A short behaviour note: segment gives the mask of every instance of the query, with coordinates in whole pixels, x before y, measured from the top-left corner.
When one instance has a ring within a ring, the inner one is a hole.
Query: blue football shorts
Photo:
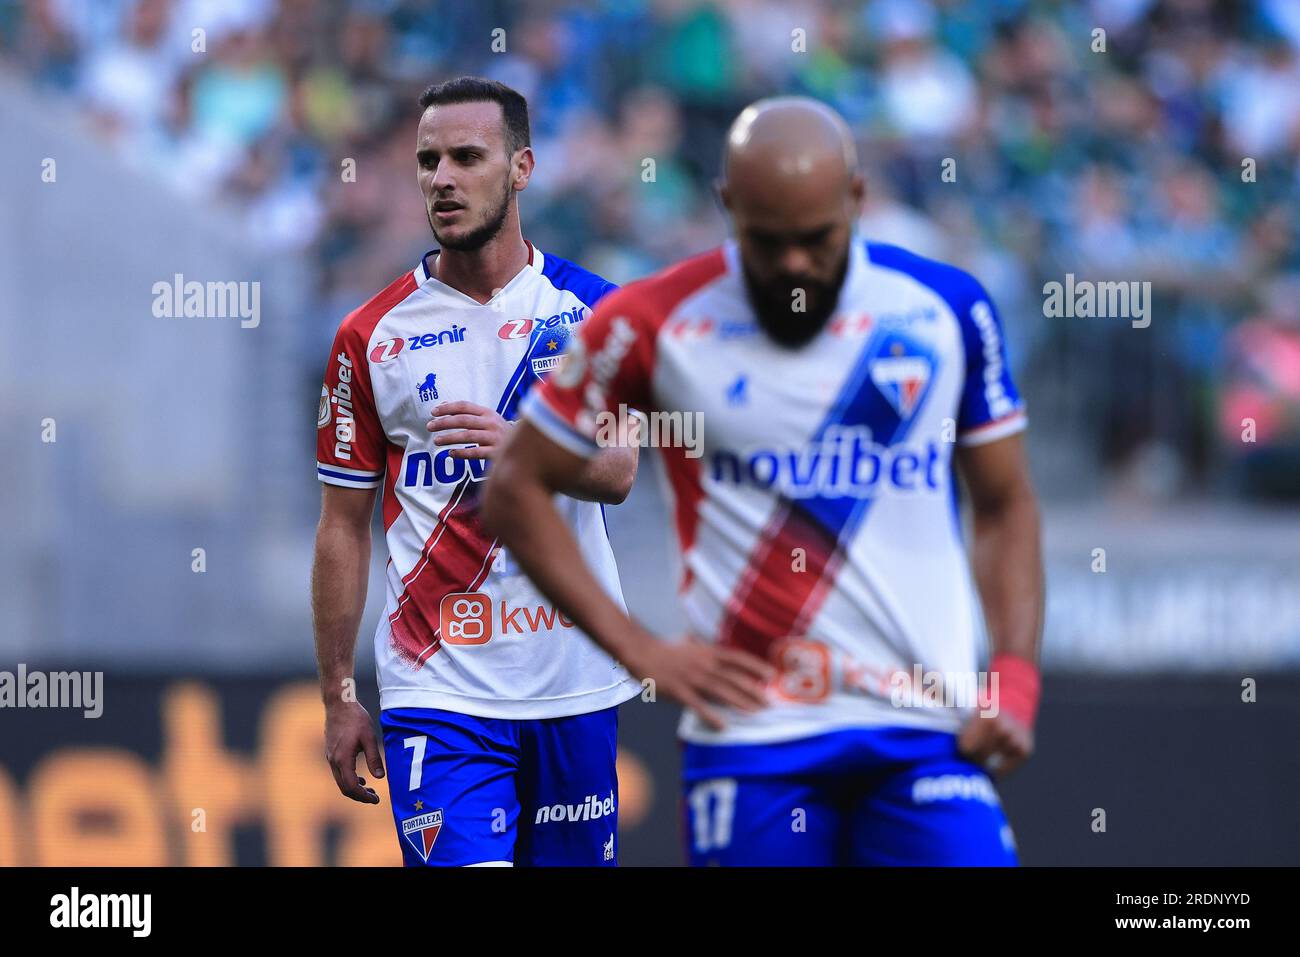
[[[480,718],[438,709],[406,708],[384,710],[381,715],[390,798],[406,866],[614,866],[617,860],[616,707],[571,717],[527,720]]]
[[[837,865],[1016,866],[1015,839],[991,780],[981,767],[957,754],[956,735],[914,728],[848,729],[775,744],[683,745],[683,817],[688,859],[693,866],[833,866]]]

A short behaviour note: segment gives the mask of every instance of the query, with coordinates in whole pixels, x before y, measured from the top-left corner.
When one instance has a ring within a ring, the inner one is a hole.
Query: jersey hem
[[[400,708],[425,708],[450,711],[475,717],[515,720],[528,720],[567,717],[608,709],[628,701],[640,692],[642,686],[629,678],[615,686],[558,698],[509,700],[493,698],[478,698],[427,689],[413,688],[380,689],[380,711]]]
[[[925,730],[955,734],[959,731],[964,719],[957,717],[947,718],[943,717],[899,720],[905,710],[891,708],[888,715],[882,713],[878,719],[868,716],[841,720],[804,722],[778,727],[738,728],[733,724],[721,732],[709,730],[689,712],[683,716],[678,731],[678,738],[685,743],[703,746],[724,746],[742,744],[775,744],[810,738],[838,731],[860,729],[902,728]],[[922,712],[926,709],[910,709]]]

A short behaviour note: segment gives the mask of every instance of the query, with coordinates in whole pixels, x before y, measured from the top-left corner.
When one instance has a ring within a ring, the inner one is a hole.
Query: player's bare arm
[[[476,443],[472,448],[452,448],[448,454],[453,458],[495,460],[512,432],[512,423],[491,409],[465,401],[450,401],[434,406],[433,415],[426,427],[434,434],[434,445],[442,446]],[[639,453],[638,445],[605,448],[583,464],[566,486],[558,490],[573,498],[616,506],[625,501],[635,480]]]
[[[1039,512],[1028,469],[1022,433],[988,443],[958,450],[958,467],[969,491],[974,521],[973,561],[974,573],[992,643],[992,659],[999,674],[999,706],[997,716],[971,718],[960,733],[959,749],[1002,775],[1015,769],[1031,755],[1034,742],[1032,725],[1038,693],[1037,663],[1044,604]]]
[[[516,427],[510,442],[496,462],[486,490],[483,516],[539,590],[596,642],[639,678],[654,680],[656,690],[692,709],[713,727],[722,728],[725,723],[710,703],[720,703],[751,712],[765,706],[764,686],[774,678],[773,668],[762,660],[735,649],[720,648],[693,641],[672,644],[660,641],[631,619],[605,593],[585,565],[574,538],[552,503],[553,494],[573,485],[588,465],[581,457],[555,444],[526,420]]]
[[[379,804],[379,796],[356,772],[356,756],[362,752],[373,776],[384,777],[383,762],[369,713],[355,698],[354,657],[356,636],[365,605],[370,555],[370,527],[377,490],[322,486],[322,509],[317,531],[312,578],[312,606],[318,671],[326,710],[326,757],[340,792],[359,803]]]
[[[572,481],[561,489],[565,494],[575,498],[611,505],[623,504],[629,494],[636,477],[639,454],[638,446],[604,448],[584,463]]]

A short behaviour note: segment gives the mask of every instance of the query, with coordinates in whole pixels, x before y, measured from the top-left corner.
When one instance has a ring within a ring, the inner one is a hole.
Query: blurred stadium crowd
[[[303,321],[305,394],[314,401],[320,361],[337,322],[432,245],[414,181],[415,98],[428,83],[465,72],[490,76],[520,89],[531,102],[538,168],[524,199],[525,233],[537,244],[622,282],[717,242],[725,229],[711,190],[723,131],[742,105],[762,95],[806,92],[842,110],[859,136],[871,191],[864,232],[962,265],[982,279],[999,304],[1031,415],[1052,425],[1036,437],[1044,462],[1088,463],[1111,488],[1139,496],[1300,494],[1300,4],[1290,0],[1096,0],[1085,2],[926,0],[632,0],[433,3],[401,0],[32,0],[0,7],[0,64],[77,101],[93,130],[124,158],[178,191],[238,210],[251,242],[269,250],[299,252],[318,266],[315,299]],[[1153,322],[1143,330],[1122,319],[1045,318],[1043,284],[1078,279],[1151,281]],[[355,183],[340,174],[348,158],[355,160]],[[1241,439],[1246,419],[1254,420],[1254,442]],[[1073,484],[1048,478],[1049,494]],[[198,26],[206,49],[193,51]]]

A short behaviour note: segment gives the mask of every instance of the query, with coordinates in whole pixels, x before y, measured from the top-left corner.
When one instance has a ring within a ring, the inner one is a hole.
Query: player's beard
[[[440,235],[434,223],[431,210],[426,206],[426,216],[435,238],[441,248],[463,251],[473,251],[482,247],[497,236],[502,230],[509,212],[513,193],[509,180],[507,180],[500,200],[496,207],[490,210],[483,222],[477,227],[462,236],[450,239]]]
[[[833,314],[848,267],[847,252],[832,280],[824,283],[805,280],[793,281],[781,278],[764,283],[758,280],[742,262],[742,268],[750,303],[760,326],[768,336],[780,346],[791,349],[800,348],[806,345],[819,334]],[[795,310],[795,298],[797,290],[803,290],[804,310]]]

